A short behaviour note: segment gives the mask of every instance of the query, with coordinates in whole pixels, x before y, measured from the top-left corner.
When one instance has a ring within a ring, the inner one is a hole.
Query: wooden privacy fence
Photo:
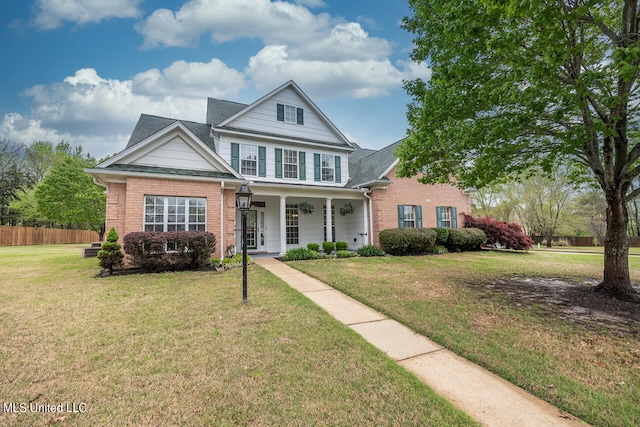
[[[583,237],[569,236],[567,237],[555,237],[553,241],[555,245],[556,244],[561,241],[565,241],[571,246],[604,246],[604,238],[588,237]],[[640,236],[629,236],[629,247],[640,247]],[[545,238],[540,236],[536,236],[533,238],[536,243],[540,243],[542,244],[546,243]]]
[[[57,244],[82,244],[94,242],[99,240],[99,235],[96,231],[63,229],[38,228],[28,227],[4,226],[0,226],[0,246],[23,246],[34,245]]]

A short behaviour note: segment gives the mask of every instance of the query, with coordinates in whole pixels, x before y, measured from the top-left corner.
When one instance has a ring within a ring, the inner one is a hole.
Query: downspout
[[[369,222],[368,226],[369,228],[368,233],[368,237],[367,241],[369,245],[373,245],[373,220],[372,199],[369,195],[369,191],[364,190],[363,195],[368,199],[369,209],[368,207],[369,213]]]
[[[224,259],[225,252],[224,249],[224,196],[225,182],[221,180],[221,198],[220,221],[220,260]]]

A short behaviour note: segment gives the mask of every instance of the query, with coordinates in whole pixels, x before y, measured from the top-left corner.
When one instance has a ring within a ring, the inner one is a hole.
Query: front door
[[[249,210],[247,213],[247,249],[254,251],[264,251],[265,245],[265,213],[263,208]]]

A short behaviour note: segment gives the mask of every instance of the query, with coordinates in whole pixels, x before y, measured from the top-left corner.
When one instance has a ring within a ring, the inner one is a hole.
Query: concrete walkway
[[[586,426],[587,424],[541,400],[497,376],[447,350],[423,336],[416,334],[408,328],[319,281],[304,274],[273,258],[253,258],[254,262],[277,276],[321,307],[414,374],[442,396],[448,399],[457,407],[485,426]]]

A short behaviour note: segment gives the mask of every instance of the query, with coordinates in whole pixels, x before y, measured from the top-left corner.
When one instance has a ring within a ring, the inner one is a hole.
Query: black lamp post
[[[242,251],[243,255],[242,259],[243,267],[243,304],[246,304],[248,299],[247,296],[247,235],[246,216],[251,206],[252,192],[246,183],[244,182],[236,193],[236,205],[241,213],[242,231],[241,229],[242,237]]]

